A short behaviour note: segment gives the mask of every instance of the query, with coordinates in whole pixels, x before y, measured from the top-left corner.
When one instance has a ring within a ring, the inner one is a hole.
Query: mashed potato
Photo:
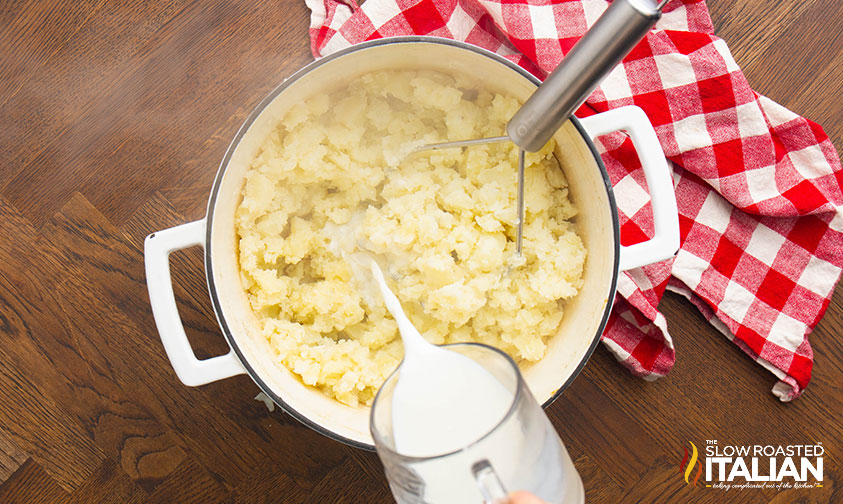
[[[523,257],[515,255],[517,150],[508,143],[407,155],[416,144],[499,135],[519,104],[514,98],[476,89],[477,84],[436,72],[389,71],[364,75],[341,91],[320,95],[294,106],[264,142],[247,175],[236,217],[242,284],[276,359],[304,381],[347,405],[370,404],[383,381],[400,362],[403,352],[396,326],[366,274],[352,259],[356,249],[376,255],[410,319],[428,341],[436,344],[475,341],[499,347],[518,361],[542,359],[547,339],[554,335],[562,319],[564,300],[578,294],[586,253],[572,220],[577,211],[569,200],[566,180],[552,153],[552,142],[539,152],[527,155]]]

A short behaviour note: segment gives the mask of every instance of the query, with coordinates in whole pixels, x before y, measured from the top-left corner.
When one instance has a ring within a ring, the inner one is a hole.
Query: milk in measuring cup
[[[447,366],[437,369],[428,369],[417,367],[402,369],[400,380],[416,385],[408,396],[405,389],[404,400],[393,402],[393,434],[397,452],[411,456],[433,456],[457,450],[478,439],[493,429],[506,414],[513,402],[513,393],[506,389],[492,374],[475,362],[466,358],[454,366]]]

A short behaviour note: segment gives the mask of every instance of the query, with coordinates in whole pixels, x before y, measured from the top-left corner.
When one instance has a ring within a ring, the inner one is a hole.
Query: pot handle
[[[654,235],[650,240],[632,245],[620,247],[619,270],[628,270],[667,259],[675,255],[680,247],[678,213],[671,171],[652,125],[643,110],[636,106],[626,106],[580,119],[580,123],[592,138],[616,131],[623,130],[628,133],[638,154],[645,176],[649,191],[654,221]]]
[[[199,220],[153,233],[146,237],[144,247],[145,269],[150,302],[157,328],[168,357],[179,379],[187,386],[198,386],[227,378],[232,376],[247,373],[232,349],[227,354],[202,360],[197,359],[187,338],[175,301],[170,271],[169,254],[174,251],[197,245],[204,246],[206,225],[205,219]]]

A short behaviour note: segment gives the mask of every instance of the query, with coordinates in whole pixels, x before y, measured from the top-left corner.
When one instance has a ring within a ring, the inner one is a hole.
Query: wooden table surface
[[[245,375],[197,388],[181,386],[163,352],[149,308],[142,255],[143,239],[150,232],[203,217],[215,170],[232,136],[253,106],[287,75],[311,60],[307,37],[308,13],[302,0],[275,2],[159,1],[151,2],[18,1],[0,7],[0,328],[0,503],[85,502],[326,502],[391,502],[377,456],[336,443],[253,400],[258,387]],[[843,502],[843,342],[843,293],[839,290],[811,339],[816,357],[812,383],[800,399],[783,405],[769,393],[775,379],[721,336],[685,301],[669,294],[662,303],[677,350],[677,363],[669,376],[651,384],[631,376],[601,346],[576,382],[548,411],[582,474],[589,503]],[[843,11],[835,0],[710,1],[714,23],[756,90],[823,125],[837,147],[843,146]],[[823,487],[809,490],[748,490],[724,492],[686,486],[678,471],[683,448],[691,440],[700,447],[709,438],[725,444],[798,444],[820,442],[826,447]],[[208,299],[199,249],[173,254],[176,293],[189,336],[202,357],[226,351]]]

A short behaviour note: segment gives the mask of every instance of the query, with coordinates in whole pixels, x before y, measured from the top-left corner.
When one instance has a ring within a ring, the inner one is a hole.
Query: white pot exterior
[[[369,427],[369,407],[348,407],[303,384],[298,377],[274,360],[272,350],[261,334],[240,280],[234,221],[245,174],[265,137],[293,104],[343,85],[355,77],[368,72],[387,69],[427,69],[484,76],[489,88],[526,100],[540,81],[504,58],[464,43],[425,37],[403,37],[368,42],[314,62],[289,78],[263,101],[241,127],[222,161],[210,198],[205,226],[206,273],[211,297],[221,328],[234,352],[218,358],[216,364],[205,366],[192,355],[181,327],[175,328],[177,315],[169,304],[155,299],[172,295],[168,272],[164,278],[155,255],[198,243],[199,223],[193,223],[193,237],[179,240],[173,230],[156,233],[147,238],[147,274],[152,304],[161,337],[181,380],[192,386],[246,371],[267,395],[297,419],[328,436],[358,447],[373,448]],[[663,222],[656,218],[657,240],[623,250],[619,245],[617,212],[611,185],[586,130],[593,134],[621,128],[610,126],[617,121],[624,122],[629,113],[602,119],[585,119],[585,128],[576,118],[565,123],[555,135],[557,157],[569,183],[570,196],[580,213],[575,221],[588,252],[581,293],[565,305],[565,316],[557,334],[549,340],[546,356],[538,362],[521,367],[524,377],[536,398],[548,406],[582,369],[600,338],[614,297],[620,261],[627,269],[666,258],[678,249],[678,222]],[[663,175],[658,180],[647,177],[653,199],[654,212],[676,215],[675,200],[657,203],[654,186],[673,195],[666,164],[658,146],[643,148],[636,142],[643,163],[648,155]],[[655,135],[637,139],[643,143],[654,143]],[[641,123],[641,116],[629,120]]]

